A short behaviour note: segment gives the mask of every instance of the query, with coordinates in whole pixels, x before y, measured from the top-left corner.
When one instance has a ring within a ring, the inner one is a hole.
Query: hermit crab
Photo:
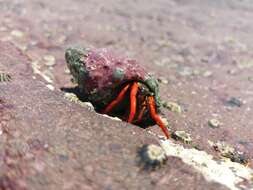
[[[77,83],[81,93],[84,96],[93,104],[97,112],[114,116],[116,116],[127,122],[144,127],[156,124],[160,126],[166,137],[169,138],[169,132],[158,114],[161,105],[159,95],[158,93],[159,89],[157,80],[142,67],[135,60],[120,56],[106,48],[89,48],[76,46],[66,49],[65,58],[69,69],[74,79]]]

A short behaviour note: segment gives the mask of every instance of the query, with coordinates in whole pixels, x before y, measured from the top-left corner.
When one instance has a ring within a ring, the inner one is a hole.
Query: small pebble
[[[45,60],[45,65],[50,66],[54,66],[56,64],[56,60],[54,56],[52,55],[46,55],[44,56],[43,57],[44,62]]]
[[[68,38],[64,35],[60,35],[57,40],[57,41],[59,44],[63,44],[67,39]]]
[[[65,74],[70,74],[70,70],[67,68],[65,68],[64,71]]]
[[[248,77],[248,81],[253,82],[253,77]]]
[[[226,103],[227,106],[234,107],[241,107],[243,103],[242,102],[239,98],[233,97],[231,97]]]
[[[163,84],[168,84],[168,80],[167,79],[163,77],[159,77],[158,79],[158,83],[159,82]]]
[[[211,119],[208,121],[208,125],[213,128],[218,128],[220,125],[221,124],[219,120],[215,119]]]
[[[234,69],[229,69],[227,72],[228,74],[233,75],[237,74],[238,72],[238,70]]]
[[[205,56],[201,58],[201,62],[208,63],[210,58],[207,56]]]
[[[238,67],[241,69],[252,68],[253,66],[253,60],[245,60],[247,61],[243,61],[238,63]]]
[[[47,84],[46,87],[51,90],[54,91],[55,88],[53,88],[55,87],[50,84]]]
[[[208,77],[212,76],[213,73],[210,71],[206,71],[203,73],[203,77]]]

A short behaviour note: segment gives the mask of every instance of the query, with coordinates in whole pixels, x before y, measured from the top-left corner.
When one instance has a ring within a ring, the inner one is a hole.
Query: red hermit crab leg
[[[134,82],[131,88],[130,97],[130,112],[128,120],[129,123],[132,123],[133,120],[136,112],[136,95],[138,91],[138,83],[136,82]]]
[[[146,106],[144,106],[142,107],[137,119],[137,123],[141,121],[145,110],[146,108]]]
[[[121,91],[115,100],[114,100],[108,105],[107,106],[102,112],[104,114],[105,114],[111,111],[119,102],[123,100],[124,96],[128,89],[130,85],[131,84],[129,84],[125,86]]]
[[[155,107],[155,101],[153,96],[149,96],[151,97],[148,97],[148,102],[150,110],[150,113],[153,120],[157,123],[164,133],[168,140],[170,136],[170,135],[167,129],[159,116],[156,112]]]

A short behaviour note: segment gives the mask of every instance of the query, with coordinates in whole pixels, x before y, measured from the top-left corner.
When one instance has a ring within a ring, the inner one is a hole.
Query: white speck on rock
[[[43,59],[45,63],[45,65],[50,66],[54,66],[56,63],[56,58],[52,55],[45,55],[43,58]]]
[[[105,114],[102,114],[102,116],[116,121],[122,121],[120,118],[116,117],[112,117]]]
[[[12,32],[11,30],[11,35],[18,38],[22,38],[24,35],[24,33],[22,31],[18,30],[13,30]]]
[[[46,86],[46,87],[53,91],[54,91],[55,88],[53,88],[55,87],[49,84],[47,85]]]

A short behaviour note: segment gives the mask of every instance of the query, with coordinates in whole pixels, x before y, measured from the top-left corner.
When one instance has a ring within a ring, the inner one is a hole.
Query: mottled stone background
[[[194,147],[213,155],[215,160],[222,160],[222,153],[213,147],[213,143],[224,142],[245,156],[252,168],[253,148],[253,44],[253,5],[251,0],[222,0],[218,1],[198,0],[134,0],[130,1],[118,0],[9,0],[0,0],[0,70],[1,74],[0,91],[0,189],[6,190],[23,189],[168,189],[226,189],[226,187],[204,178],[202,173],[185,163],[179,158],[169,156],[167,164],[157,171],[152,172],[142,171],[136,163],[137,150],[142,144],[159,142],[157,135],[163,135],[157,126],[145,129],[96,114],[87,103],[81,105],[71,102],[62,89],[68,89],[74,87],[64,59],[64,49],[72,44],[89,45],[96,47],[109,47],[122,54],[135,58],[145,67],[155,74],[160,81],[160,90],[163,101],[177,109],[163,108],[163,117],[169,120],[171,131],[184,131],[191,135],[192,143],[188,144],[173,140],[187,148]],[[252,179],[245,179],[240,185],[249,190]],[[12,80],[4,79],[8,74]]]

